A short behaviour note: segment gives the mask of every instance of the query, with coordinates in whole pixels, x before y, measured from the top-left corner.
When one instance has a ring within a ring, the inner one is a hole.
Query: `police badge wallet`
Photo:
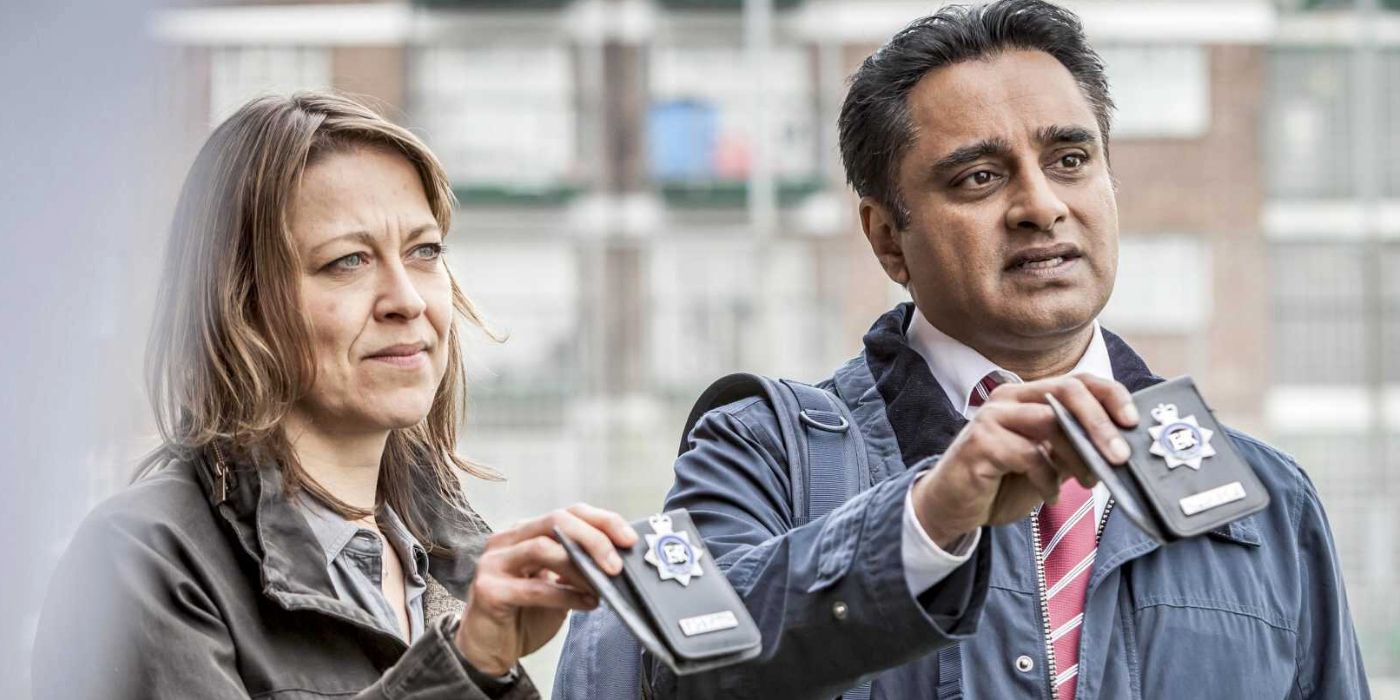
[[[1116,468],[1103,458],[1077,420],[1052,395],[1046,397],[1073,447],[1098,478],[1106,484],[1119,509],[1151,537],[1162,543],[1205,533],[1268,507],[1269,495],[1249,464],[1239,455],[1223,428],[1218,424],[1190,377],[1181,377],[1138,391],[1131,396],[1142,418],[1137,428],[1120,431],[1132,450],[1128,464]]]
[[[686,510],[678,509],[631,523],[641,538],[636,545],[621,552],[624,571],[615,577],[602,572],[591,557],[559,530],[554,531],[575,566],[645,647],[680,676],[718,668],[751,659],[761,652],[761,635],[743,603],[707,551]]]

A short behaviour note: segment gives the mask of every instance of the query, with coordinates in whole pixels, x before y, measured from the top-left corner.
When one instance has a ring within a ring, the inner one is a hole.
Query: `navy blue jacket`
[[[960,643],[963,698],[1049,698],[1050,692],[1029,521],[986,529],[972,559],[917,599],[907,590],[901,556],[901,513],[911,480],[943,452],[965,422],[904,336],[912,306],[905,304],[880,317],[865,338],[865,351],[822,384],[845,400],[863,434],[876,484],[827,516],[794,528],[785,460],[774,415],[766,402],[751,398],[707,413],[690,434],[694,447],[675,463],[676,480],[664,508],[686,508],[763,633],[763,654],[751,663],[681,679],[650,663],[651,689],[657,697],[831,698],[872,677],[874,698],[930,698],[939,686],[938,648]],[[1270,508],[1204,536],[1159,546],[1123,516],[1110,511],[1090,580],[1082,630],[1077,698],[1338,698],[1369,697],[1329,526],[1313,486],[1291,457],[1234,430],[1229,435],[1272,493]],[[1104,331],[1115,377],[1133,391],[1160,381],[1119,337]],[[566,681],[555,688],[560,697],[588,697],[588,689]]]

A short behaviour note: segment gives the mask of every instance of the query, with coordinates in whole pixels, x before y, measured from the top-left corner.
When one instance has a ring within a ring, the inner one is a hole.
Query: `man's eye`
[[[1083,167],[1087,158],[1080,154],[1066,154],[1060,158],[1060,165],[1065,168],[1070,169],[1077,169]]]
[[[327,267],[333,270],[349,270],[357,268],[367,263],[366,255],[359,253],[354,253],[337,259],[329,264]]]
[[[997,177],[994,172],[986,170],[981,170],[970,174],[964,178],[960,184],[965,187],[983,187],[993,182]]]

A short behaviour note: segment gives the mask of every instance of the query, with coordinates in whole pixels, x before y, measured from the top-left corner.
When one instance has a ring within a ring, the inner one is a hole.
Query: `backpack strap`
[[[709,411],[749,397],[760,396],[773,407],[788,464],[791,502],[795,525],[801,525],[826,515],[865,489],[871,482],[868,458],[859,429],[852,429],[852,418],[844,402],[824,389],[791,380],[776,380],[749,373],[736,373],[718,379],[698,399],[686,422],[679,453],[683,454],[690,449],[689,436],[695,424]],[[840,696],[846,700],[870,700],[872,683],[866,681]]]

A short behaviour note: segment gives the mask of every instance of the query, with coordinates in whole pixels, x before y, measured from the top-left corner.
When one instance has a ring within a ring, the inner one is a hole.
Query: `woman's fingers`
[[[491,596],[494,603],[502,607],[515,608],[538,608],[588,610],[595,608],[598,604],[598,599],[592,592],[579,590],[555,584],[537,577],[526,578],[502,578],[493,585]]]
[[[615,513],[583,504],[578,504],[569,508],[553,511],[494,534],[488,543],[488,549],[511,547],[538,537],[551,537],[557,528],[588,553],[605,572],[614,575],[621,572],[621,559],[616,550],[616,546],[628,547],[636,543],[638,538],[634,529]]]
[[[571,513],[607,534],[614,543],[620,547],[630,547],[638,541],[638,535],[634,528],[624,519],[619,514],[584,503],[578,503],[566,509]]]
[[[492,563],[497,566],[501,572],[511,576],[532,576],[543,568],[559,573],[563,571],[571,571],[573,567],[562,545],[550,537],[540,536],[502,548],[492,554]]]

